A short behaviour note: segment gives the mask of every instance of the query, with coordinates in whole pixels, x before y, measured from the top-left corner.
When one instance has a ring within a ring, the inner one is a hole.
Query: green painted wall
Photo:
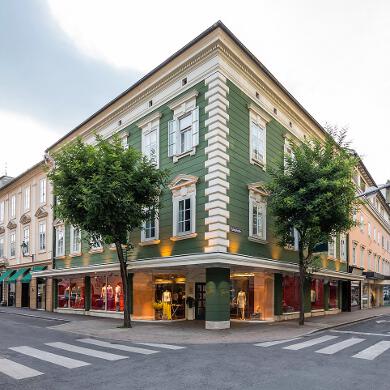
[[[206,268],[206,321],[230,321],[230,270],[225,268]]]

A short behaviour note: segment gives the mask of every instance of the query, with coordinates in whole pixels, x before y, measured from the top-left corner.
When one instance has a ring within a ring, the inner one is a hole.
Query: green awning
[[[32,273],[34,272],[46,270],[47,266],[34,266],[31,271],[27,273],[21,280],[22,283],[28,283],[30,282],[32,278]]]
[[[14,271],[15,270],[10,269],[8,270],[6,270],[0,277],[0,282],[2,282],[11,275]]]
[[[8,282],[15,283],[19,278],[19,277],[23,276],[25,272],[29,270],[28,268],[20,268],[8,279]]]

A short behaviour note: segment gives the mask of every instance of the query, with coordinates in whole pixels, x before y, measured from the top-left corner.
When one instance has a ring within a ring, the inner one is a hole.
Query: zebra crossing
[[[32,363],[35,360],[70,369],[76,369],[94,364],[80,359],[80,355],[95,359],[113,362],[128,359],[132,354],[149,355],[157,354],[164,350],[170,350],[175,351],[185,349],[186,347],[176,345],[156,343],[137,343],[133,345],[122,344],[90,338],[84,338],[78,339],[70,343],[60,342],[53,342],[45,343],[42,347],[18,346],[7,348],[10,350],[17,353],[17,358],[0,357],[0,379],[2,374],[13,379],[20,380],[41,376],[46,373],[17,362],[19,355],[30,358]],[[76,356],[70,357],[61,354],[62,351]],[[121,351],[118,353],[114,353],[108,350]],[[50,367],[45,364],[45,368],[49,371]]]
[[[317,337],[298,337],[290,339],[264,342],[254,344],[255,347],[267,348],[276,347],[281,347],[283,350],[298,351],[308,348],[315,347],[320,349],[315,350],[314,352],[319,354],[331,356],[343,351],[348,351],[348,349],[366,342],[372,343],[358,352],[351,355],[352,358],[372,361],[384,354],[384,353],[390,349],[390,340],[376,340],[353,336],[345,339],[340,339],[341,336],[331,335],[324,335]]]

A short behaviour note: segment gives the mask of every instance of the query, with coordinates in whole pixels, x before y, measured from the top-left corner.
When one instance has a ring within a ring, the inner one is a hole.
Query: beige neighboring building
[[[349,264],[353,273],[365,274],[365,279],[361,286],[357,283],[352,283],[351,298],[351,308],[365,308],[378,307],[389,303],[390,267],[390,207],[388,203],[390,199],[390,190],[388,189],[368,197],[364,197],[364,202],[354,217],[357,224],[349,233]],[[363,193],[371,187],[377,187],[377,185],[361,160],[360,160],[354,180],[358,188],[358,193]]]
[[[51,279],[42,279],[34,277],[34,272],[52,268],[52,223],[53,219],[51,202],[52,196],[51,186],[46,177],[45,164],[41,161],[14,179],[9,178],[0,188],[0,301],[2,305],[51,310],[52,294]]]

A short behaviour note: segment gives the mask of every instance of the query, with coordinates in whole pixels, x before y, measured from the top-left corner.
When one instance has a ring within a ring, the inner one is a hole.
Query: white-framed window
[[[170,240],[174,240],[185,238],[190,238],[196,236],[196,183],[198,179],[197,177],[184,175],[179,175],[169,186],[172,192],[173,212],[173,236]]]
[[[0,239],[0,258],[3,258],[4,256],[4,236],[1,236]]]
[[[199,144],[199,107],[197,107],[196,102],[197,91],[193,91],[169,105],[170,109],[173,110],[173,119],[168,122],[168,157],[173,157],[174,163],[179,158],[189,154],[195,154],[197,145]]]
[[[99,235],[99,237],[92,237],[90,241],[90,251],[93,252],[99,252],[103,251],[103,244],[102,239]]]
[[[16,195],[12,195],[10,201],[10,216],[11,218],[15,218],[16,216]]]
[[[364,251],[365,249],[362,245],[360,248],[360,266],[363,267],[364,267]]]
[[[3,201],[1,202],[0,203],[0,223],[3,223],[4,222],[5,214],[5,202]]]
[[[30,230],[29,226],[27,226],[23,228],[23,243],[24,245],[22,251],[23,249],[23,254],[27,255],[28,254],[30,253]]]
[[[10,247],[9,251],[10,253],[10,257],[12,258],[16,256],[16,231],[12,231],[10,234],[9,243],[10,241]]]
[[[46,187],[47,185],[46,178],[41,178],[39,184],[39,194],[40,204],[45,204],[46,202]]]
[[[356,265],[356,246],[357,246],[354,242],[352,249],[352,264],[355,265]]]
[[[158,167],[159,167],[159,123],[161,114],[158,112],[148,117],[138,124],[142,131],[142,154],[146,157]]]
[[[381,238],[381,233],[379,229],[377,232],[377,242],[380,246]]]
[[[268,115],[262,112],[263,111],[255,106],[255,105],[251,104],[249,105],[250,129],[249,128],[250,136],[249,138],[250,142],[250,163],[259,165],[265,169],[266,163],[266,125],[269,119]]]
[[[344,234],[340,234],[340,258],[342,261],[346,261],[347,259],[347,244],[346,235]]]
[[[371,258],[372,252],[369,250],[367,254],[367,268],[368,270],[372,270]]]
[[[292,158],[294,158],[294,154],[292,148],[292,140],[287,137],[285,137],[284,148],[284,166],[285,170],[286,168],[287,157]]]
[[[24,189],[23,203],[24,205],[24,211],[28,211],[30,208],[30,186],[29,186]]]
[[[56,227],[56,255],[57,257],[66,255],[65,254],[65,227],[62,225]]]
[[[46,222],[44,221],[40,222],[39,223],[39,251],[44,252],[42,251],[46,251]]]
[[[364,218],[362,214],[360,216],[360,231],[363,232],[364,232]]]
[[[377,231],[375,226],[374,225],[373,232],[373,239],[376,243],[377,239]]]
[[[158,243],[159,237],[159,222],[158,218],[153,215],[153,212],[151,216],[147,221],[143,222],[143,226],[141,232],[141,242]]]
[[[264,242],[267,238],[267,197],[268,195],[261,184],[262,183],[253,183],[248,186],[249,190],[249,237],[253,239],[264,240]]]
[[[328,243],[328,256],[331,257],[335,258],[336,256],[336,236],[332,236]]]
[[[380,256],[377,256],[377,262],[376,269],[377,267],[376,272],[380,273],[378,272],[380,272],[380,268],[381,258]]]
[[[369,221],[367,224],[368,235],[371,239],[371,224]]]
[[[71,226],[70,229],[70,248],[71,254],[80,254],[81,252],[81,230],[77,227]]]

